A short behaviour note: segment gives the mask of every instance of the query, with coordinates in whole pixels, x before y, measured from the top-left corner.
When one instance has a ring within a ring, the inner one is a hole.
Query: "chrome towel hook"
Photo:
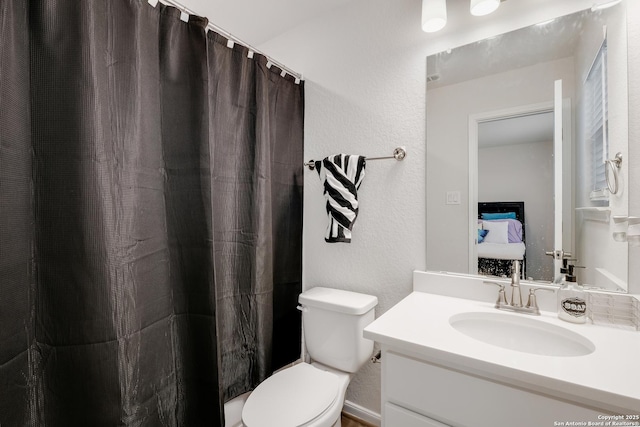
[[[622,163],[622,153],[618,152],[613,159],[609,159],[605,161],[606,164],[605,169],[605,176],[608,188],[611,194],[617,194],[618,190],[618,173]],[[613,176],[613,183],[610,177],[610,169]]]

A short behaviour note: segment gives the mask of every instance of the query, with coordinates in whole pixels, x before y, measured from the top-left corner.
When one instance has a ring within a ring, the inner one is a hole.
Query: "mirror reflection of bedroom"
[[[600,290],[627,291],[629,247],[611,237],[614,220],[629,216],[628,174],[624,166],[611,170],[620,172],[620,190],[608,188],[605,166],[620,152],[623,158],[628,157],[628,97],[626,11],[623,3],[603,10],[586,10],[427,56],[427,163],[427,269],[493,276],[510,276],[513,259],[521,260],[521,278],[557,283],[561,281],[562,258],[576,259],[578,282]],[[532,112],[553,112],[554,116],[546,125],[534,123],[540,118]],[[488,213],[515,213],[515,218],[482,218],[483,209]],[[457,191],[463,196],[461,206],[449,202],[449,193]],[[533,136],[523,131],[530,128],[549,131],[545,136]],[[505,212],[504,202],[522,202],[521,214],[518,205]],[[488,238],[482,244],[477,241],[486,230]],[[460,227],[443,227],[443,221]],[[519,238],[518,221],[522,228],[521,243]],[[505,231],[500,222],[510,222]],[[463,203],[468,189],[468,203]]]
[[[478,124],[478,274],[509,277],[513,260],[520,260],[522,278],[532,278],[551,281],[554,275],[552,258],[544,255],[553,246],[554,230],[553,200],[554,188],[553,142],[554,120],[552,110],[501,118],[483,122]]]

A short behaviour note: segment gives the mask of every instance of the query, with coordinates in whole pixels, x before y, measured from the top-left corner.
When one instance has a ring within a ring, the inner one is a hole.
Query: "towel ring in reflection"
[[[617,194],[618,190],[618,172],[621,167],[622,159],[622,153],[618,152],[613,159],[606,160],[605,171],[605,176],[608,188],[611,194]],[[613,183],[610,177],[610,169],[613,176]]]

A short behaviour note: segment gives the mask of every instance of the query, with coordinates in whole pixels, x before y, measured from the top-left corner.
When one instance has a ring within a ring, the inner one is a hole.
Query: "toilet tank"
[[[328,288],[316,287],[302,293],[299,297],[303,320],[304,338],[307,350],[312,360],[342,371],[354,373],[371,357],[373,349],[373,341],[363,338],[363,329],[374,320],[374,308],[377,304],[377,297],[360,293]]]

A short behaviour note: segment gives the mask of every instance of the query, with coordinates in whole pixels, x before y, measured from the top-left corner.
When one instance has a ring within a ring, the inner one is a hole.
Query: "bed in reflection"
[[[482,275],[499,276],[510,276],[513,261],[518,260],[521,265],[521,277],[526,278],[525,233],[525,215],[524,202],[479,202],[478,207],[478,273]]]

